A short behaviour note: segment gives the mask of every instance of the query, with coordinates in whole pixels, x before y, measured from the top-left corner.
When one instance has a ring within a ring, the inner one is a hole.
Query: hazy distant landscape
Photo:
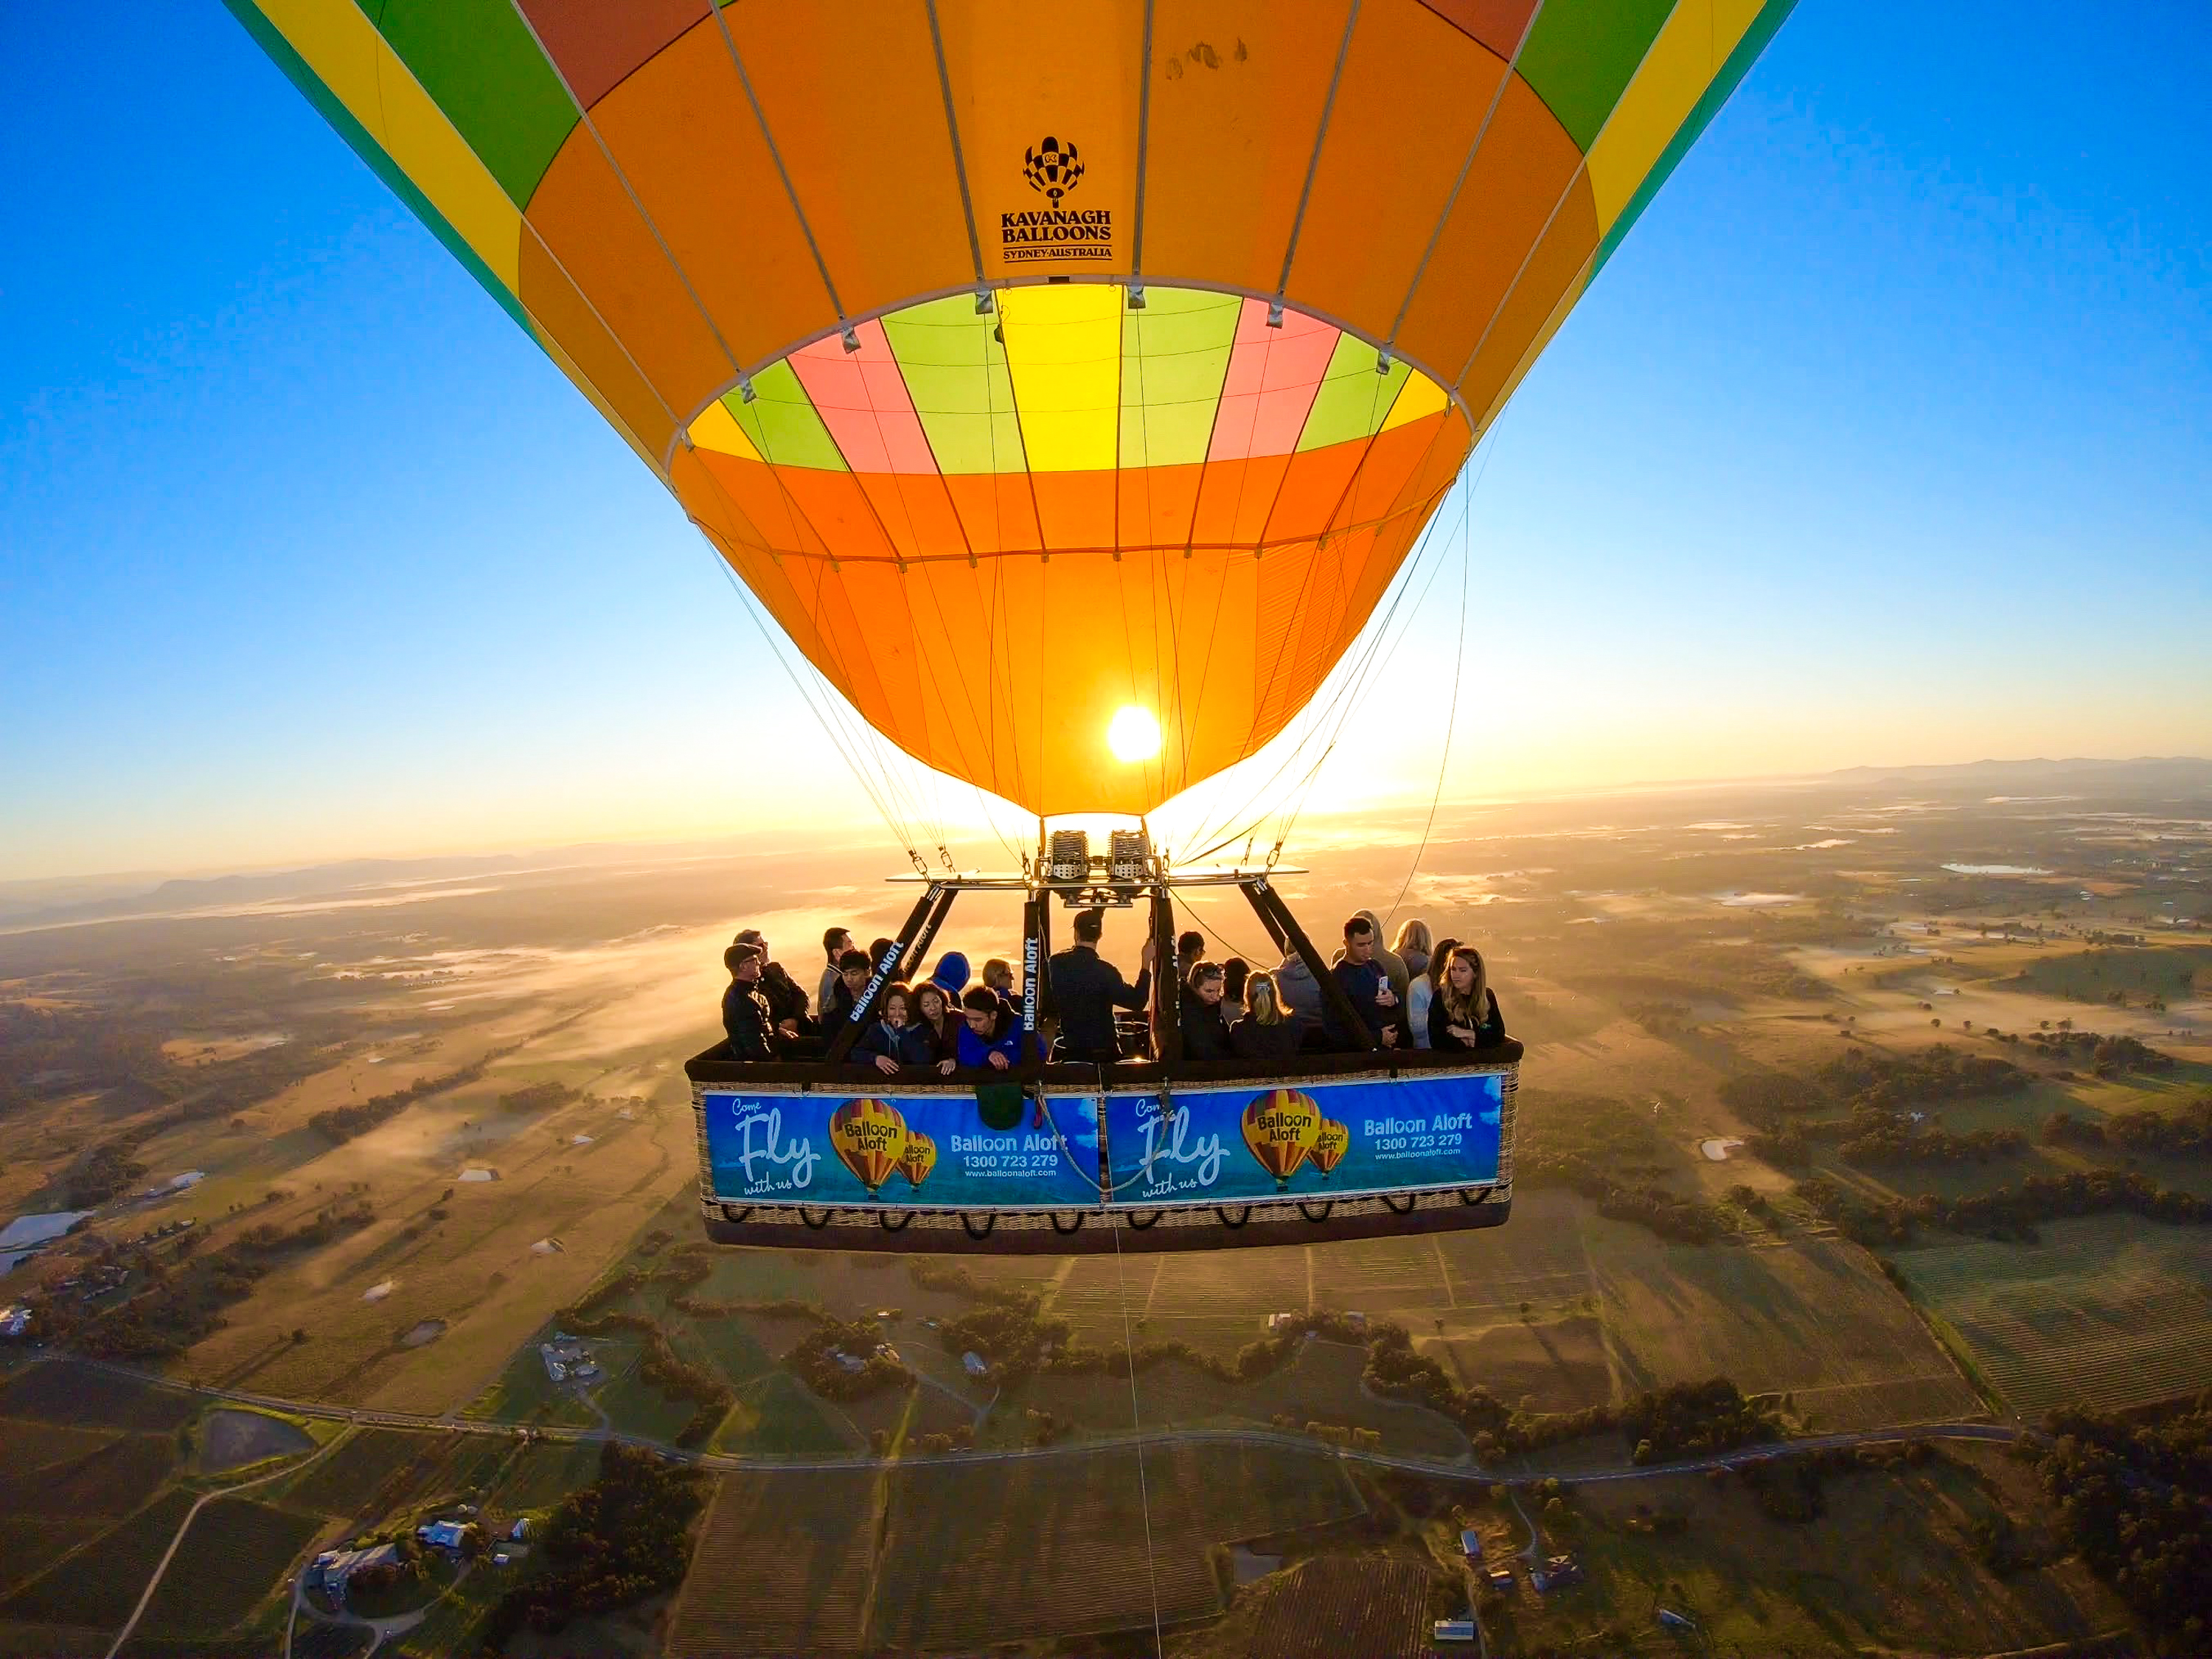
[[[696,1134],[681,1062],[714,1037],[721,945],[748,924],[811,986],[825,924],[888,933],[909,901],[880,853],[611,847],[198,878],[16,884],[0,896],[0,1303],[29,1310],[0,1389],[0,1651],[105,1650],[193,1498],[241,1480],[222,1560],[172,1569],[132,1634],[130,1653],[265,1651],[285,1638],[297,1563],[337,1540],[400,1534],[465,1503],[508,1529],[594,1482],[666,1517],[674,1559],[652,1595],[568,1625],[559,1652],[1103,1652],[1161,1613],[1170,1654],[1273,1654],[1316,1607],[1450,1612],[1477,1595],[1498,1651],[1551,1651],[1601,1634],[1656,1652],[1655,1606],[1690,1605],[1717,1642],[1745,1652],[1997,1651],[2129,1630],[2138,1610],[2064,1541],[2047,1474],[2000,1439],[1905,1439],[1801,1460],[1793,1474],[1638,1472],[1782,1437],[2017,1429],[2059,1407],[2137,1411],[2212,1382],[2212,763],[2175,761],[1937,769],[1446,809],[1398,911],[1483,946],[1525,1061],[1514,1218],[1486,1232],[1170,1257],[938,1260],[711,1248],[698,1230]],[[1318,933],[1357,905],[1389,910],[1422,833],[1413,814],[1350,829],[1316,819],[1293,849],[1316,869],[1285,889]],[[447,1654],[482,1638],[529,1570],[527,1557],[396,1589],[392,1650]],[[1528,1541],[1527,1514],[1586,1574],[1570,1592],[1498,1594],[1467,1576],[1462,1529],[1506,1558]],[[943,944],[1012,957],[1017,915],[969,900]],[[695,1459],[663,1477],[602,1467],[605,1430]],[[1218,949],[1261,960],[1249,915],[1201,903]],[[368,1633],[306,1613],[294,1650],[344,1651]],[[856,1381],[822,1361],[831,1345],[884,1342],[892,1356]],[[1136,927],[1119,919],[1108,952],[1133,963]]]

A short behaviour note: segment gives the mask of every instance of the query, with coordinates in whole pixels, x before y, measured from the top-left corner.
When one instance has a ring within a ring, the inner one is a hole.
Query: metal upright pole
[[[823,1057],[825,1064],[842,1064],[855,1043],[881,989],[895,979],[896,970],[942,900],[949,904],[952,891],[933,882],[918,900],[902,926],[899,935],[882,954],[870,979],[857,997],[847,1021],[836,1030]]]
[[[1273,914],[1272,932],[1278,928],[1307,966],[1335,1018],[1356,1042],[1370,1050],[1381,1050],[1382,1045],[1365,1020],[1360,1016],[1333,972],[1278,892],[1263,879],[1240,884],[1265,924]]]
[[[1152,990],[1154,1041],[1159,1061],[1170,1066],[1179,1064],[1183,1057],[1180,1018],[1181,987],[1173,969],[1176,962],[1173,908],[1170,888],[1164,876],[1152,888],[1152,935],[1154,953]]]

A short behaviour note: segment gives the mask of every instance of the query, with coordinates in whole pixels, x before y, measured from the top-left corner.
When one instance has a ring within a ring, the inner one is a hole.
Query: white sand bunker
[[[443,1320],[429,1319],[417,1322],[401,1339],[402,1345],[409,1348],[419,1347],[436,1340],[445,1333],[447,1325]]]
[[[462,1183],[494,1182],[501,1178],[496,1170],[486,1167],[471,1167],[463,1170],[457,1179]]]
[[[593,1139],[591,1135],[581,1133],[575,1133],[570,1139],[570,1144],[577,1146],[583,1146],[592,1144]]]
[[[564,1248],[557,1239],[550,1237],[535,1242],[530,1248],[534,1255],[544,1255],[564,1253]]]
[[[387,1279],[365,1291],[362,1299],[367,1302],[379,1302],[386,1298],[397,1288],[397,1279]]]
[[[1727,1161],[1734,1152],[1742,1146],[1743,1141],[1738,1139],[1713,1138],[1704,1140],[1700,1145],[1701,1153],[1707,1160],[1717,1163]]]

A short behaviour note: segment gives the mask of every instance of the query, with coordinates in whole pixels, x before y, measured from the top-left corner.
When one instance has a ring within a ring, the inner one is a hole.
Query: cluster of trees
[[[1681,1383],[1638,1395],[1619,1409],[1619,1425],[1637,1463],[1641,1464],[1725,1451],[1780,1437],[1771,1402],[1746,1397],[1729,1379],[1716,1377],[1700,1383]]]
[[[2017,1128],[1982,1129],[1961,1133],[1935,1127],[1917,1127],[1887,1112],[1862,1111],[1854,1113],[1847,1134],[1838,1143],[1838,1153],[1845,1162],[1862,1166],[1912,1164],[1954,1165],[1969,1162],[1986,1163],[1991,1157],[2018,1154],[2027,1148],[2027,1137]]]
[[[2197,1655],[2212,1646],[2212,1391],[2160,1418],[2147,1422],[2076,1411],[2054,1413],[2045,1425],[2051,1438],[2037,1465],[2045,1490],[2058,1505],[2063,1537],[2097,1575],[2111,1584],[2154,1635],[2163,1653]]]
[[[39,1005],[18,1001],[0,1005],[0,1118],[41,1097],[46,1085],[33,1083],[51,1073],[73,1088],[166,1080],[171,1070],[157,1036],[140,1018],[109,1007]]]
[[[582,1092],[556,1080],[548,1080],[528,1085],[518,1090],[501,1094],[498,1098],[498,1106],[502,1110],[521,1113],[545,1111],[556,1109],[581,1097]]]
[[[1912,1122],[1909,1115],[1917,1107],[1942,1101],[2020,1092],[2030,1085],[2029,1075],[2007,1060],[1973,1055],[1939,1044],[1923,1051],[1893,1057],[1854,1048],[1807,1074],[1771,1072],[1742,1074],[1723,1081],[1719,1097],[1754,1127],[1747,1143],[1753,1154],[1782,1167],[1802,1167],[1811,1161],[1815,1143],[1832,1143],[1842,1160],[1858,1165],[1953,1164],[2019,1153],[2027,1147],[2027,1137],[2016,1129],[1989,1129],[1960,1133]]]
[[[1662,1145],[1647,1114],[1631,1109],[1614,1098],[1586,1096],[1553,1096],[1544,1098],[1542,1112],[1524,1112],[1516,1155],[1516,1181],[1530,1188],[1564,1187],[1589,1198],[1606,1217],[1644,1226],[1664,1238],[1691,1243],[1706,1243],[1727,1231],[1725,1220],[1710,1202],[1676,1195],[1657,1182],[1658,1174],[1674,1162],[1672,1152]]]
[[[2166,1188],[2137,1172],[2100,1170],[2027,1177],[2017,1186],[2000,1187],[1989,1193],[1954,1197],[1933,1194],[1906,1200],[1875,1200],[1847,1191],[1821,1176],[1796,1183],[1795,1194],[1851,1239],[1870,1246],[1907,1243],[1920,1225],[2033,1243],[2038,1223],[2074,1217],[2120,1212],[2171,1224],[2212,1224],[2212,1202],[2178,1188]]]
[[[2172,1070],[2176,1063],[2174,1058],[2127,1035],[2110,1036],[2062,1030],[2048,1032],[2039,1030],[2027,1033],[2027,1040],[2046,1056],[2087,1064],[2094,1075],[2101,1078],[2132,1073],[2151,1073]]]
[[[2050,1144],[2089,1147],[2113,1146],[2133,1155],[2163,1157],[2212,1157],[2212,1093],[2206,1093],[2176,1114],[2130,1113],[2101,1122],[2081,1119],[2063,1111],[2053,1115],[2044,1124],[2042,1138]]]
[[[904,1389],[914,1384],[914,1373],[901,1361],[879,1350],[884,1341],[881,1328],[871,1320],[845,1322],[830,1317],[820,1322],[785,1358],[783,1362],[819,1396],[837,1401],[852,1401],[889,1389]]]
[[[325,1109],[310,1115],[309,1126],[334,1144],[341,1144],[375,1128],[417,1100],[474,1083],[481,1079],[489,1065],[521,1045],[517,1044],[488,1054],[483,1059],[445,1073],[423,1078],[410,1085],[362,1101]]]
[[[580,1335],[601,1335],[617,1329],[634,1331],[645,1340],[639,1375],[669,1398],[692,1403],[696,1409],[675,1437],[678,1444],[691,1447],[707,1441],[735,1402],[735,1392],[719,1374],[678,1354],[662,1324],[650,1315],[611,1305],[658,1281],[671,1281],[685,1288],[700,1283],[712,1271],[708,1247],[697,1244],[678,1253],[666,1266],[653,1270],[629,1267],[607,1279],[557,1316],[559,1325]]]
[[[1513,1411],[1483,1388],[1460,1388],[1437,1359],[1415,1350],[1406,1330],[1394,1324],[1383,1322],[1370,1331],[1362,1381],[1372,1394],[1425,1406],[1450,1419],[1468,1432],[1479,1457],[1488,1460],[1607,1431],[1619,1425],[1619,1415],[1611,1407],[1598,1406],[1574,1413],[1538,1417]]]
[[[525,1626],[542,1633],[556,1633],[575,1620],[598,1616],[673,1589],[682,1581],[687,1563],[686,1531],[702,1504],[701,1476],[688,1468],[665,1463],[654,1454],[614,1442],[604,1446],[597,1480],[562,1500],[544,1529],[537,1549],[546,1565],[502,1596],[490,1614],[484,1632],[485,1647],[497,1653]]]
[[[168,1124],[159,1119],[98,1144],[64,1178],[61,1207],[76,1210],[93,1210],[113,1200],[149,1173],[149,1167],[136,1156],[138,1147]]]

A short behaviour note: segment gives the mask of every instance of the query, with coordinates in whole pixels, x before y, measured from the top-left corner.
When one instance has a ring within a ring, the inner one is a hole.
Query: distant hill
[[[2105,793],[2116,791],[2196,792],[2212,788],[2212,758],[2175,757],[2123,759],[2039,758],[2013,761],[1985,760],[1961,764],[1850,768],[1823,775],[1826,780],[1848,785],[1896,783],[1939,787],[1948,785],[1981,788],[2032,788],[2040,792],[2075,787]]]

